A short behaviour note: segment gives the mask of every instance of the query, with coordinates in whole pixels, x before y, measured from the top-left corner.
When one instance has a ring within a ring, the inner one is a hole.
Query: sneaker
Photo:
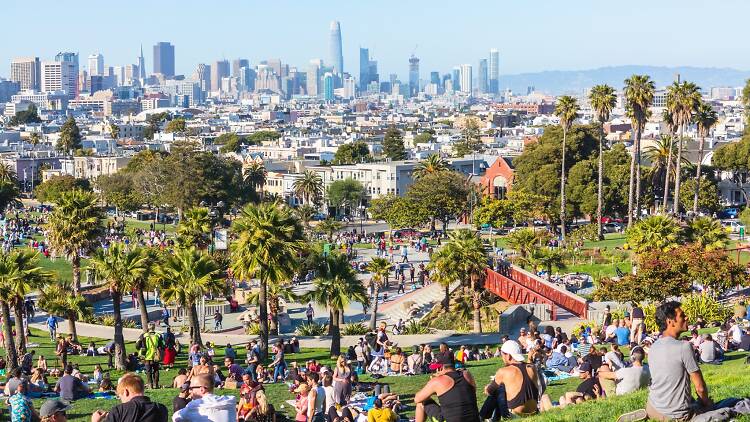
[[[648,417],[647,413],[645,409],[638,409],[638,410],[627,413],[620,416],[617,420],[617,422],[628,422],[645,421]]]

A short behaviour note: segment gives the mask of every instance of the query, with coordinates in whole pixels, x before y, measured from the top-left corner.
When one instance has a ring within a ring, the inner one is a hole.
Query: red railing
[[[550,305],[553,321],[557,316],[556,310],[558,306],[582,318],[586,318],[588,306],[585,299],[557,287],[535,275],[512,265],[504,275],[487,268],[487,276],[484,288],[513,304],[543,303]]]

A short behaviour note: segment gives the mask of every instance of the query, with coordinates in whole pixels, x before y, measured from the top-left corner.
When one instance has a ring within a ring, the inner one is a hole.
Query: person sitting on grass
[[[180,385],[178,395],[174,398],[172,403],[173,405],[173,412],[177,412],[182,409],[191,401],[190,392],[190,382],[186,382]]]
[[[701,363],[714,364],[718,364],[722,362],[723,358],[723,351],[719,345],[715,342],[710,334],[704,334],[702,337],[703,340],[698,347],[698,356]]]
[[[214,394],[214,378],[208,374],[201,374],[191,379],[190,384],[192,399],[184,408],[173,414],[172,418],[173,422],[228,422],[237,420],[236,399],[234,396],[219,396]]]
[[[559,351],[550,351],[546,360],[545,365],[548,369],[557,370],[561,372],[569,373],[573,368],[573,366],[569,366],[570,362],[566,356],[567,350],[567,346],[563,345],[559,348]]]
[[[415,416],[416,422],[423,422],[429,418],[434,418],[448,422],[469,421],[479,421],[479,415],[476,398],[476,383],[469,370],[456,371],[452,353],[442,353],[437,356],[437,363],[442,366],[420,391],[415,394],[414,399],[416,406],[416,412]],[[431,398],[434,394],[438,397],[440,405]]]
[[[23,382],[18,383],[12,396],[7,400],[11,410],[11,422],[26,422],[39,419],[39,416],[35,409],[31,400],[28,396],[29,392],[28,386],[28,382],[24,380]]]
[[[60,378],[55,386],[54,391],[58,393],[63,400],[71,401],[87,397],[90,392],[89,388],[78,378],[73,376],[73,366],[69,364],[65,367],[64,375]]]
[[[373,407],[367,413],[367,422],[396,422],[398,419],[398,415],[389,408],[383,406],[383,402],[380,398],[376,398],[373,403]]]
[[[111,422],[129,422],[133,421],[142,422],[167,422],[168,412],[165,406],[159,403],[152,402],[148,397],[144,395],[145,385],[143,380],[139,375],[132,373],[126,373],[119,379],[116,392],[122,404],[115,405],[108,413],[102,410],[98,410],[93,413],[91,418],[91,422],[98,422],[102,421]]]
[[[631,352],[630,359],[632,363],[632,367],[623,367],[616,370],[612,370],[607,366],[602,366],[598,374],[599,380],[611,380],[615,382],[615,394],[620,395],[627,394],[637,390],[648,386],[651,380],[650,375],[649,368],[643,364],[645,353],[641,347],[634,347]]]
[[[582,381],[577,388],[575,392],[566,392],[559,400],[559,404],[561,408],[571,405],[580,403],[584,401],[595,399],[600,397],[605,393],[600,383],[598,377],[592,376],[592,365],[588,362],[583,362],[579,368],[579,376]]]
[[[539,409],[540,392],[542,388],[540,377],[535,365],[524,363],[526,359],[523,354],[521,346],[516,341],[508,340],[501,347],[501,357],[505,365],[497,370],[491,382],[483,389],[489,398],[482,409],[483,417],[491,417],[493,412],[496,417],[506,417],[511,415],[524,416],[537,413]]]
[[[67,418],[66,411],[70,409],[70,404],[59,399],[49,399],[43,403],[40,409],[39,414],[42,422],[67,422]]]

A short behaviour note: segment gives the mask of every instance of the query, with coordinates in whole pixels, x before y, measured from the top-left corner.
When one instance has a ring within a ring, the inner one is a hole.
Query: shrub
[[[730,308],[722,304],[712,297],[704,293],[692,294],[684,296],[681,302],[683,311],[684,311],[689,323],[694,324],[700,316],[705,322],[724,322],[730,316],[732,312]]]
[[[660,331],[658,324],[655,319],[656,305],[655,303],[650,303],[648,304],[643,304],[642,308],[644,312],[644,325],[645,323],[647,333],[651,333]]]
[[[368,327],[361,323],[354,323],[350,324],[345,324],[341,331],[343,335],[365,335],[370,331]]]
[[[430,334],[432,330],[430,329],[428,325],[415,320],[410,320],[405,326],[403,334]]]
[[[260,325],[257,323],[251,323],[246,327],[245,332],[248,335],[260,335]]]
[[[296,335],[303,336],[319,336],[327,334],[327,326],[324,324],[306,323],[299,326],[295,331]]]
[[[579,340],[586,328],[590,328],[592,333],[598,329],[598,324],[594,321],[585,321],[578,324],[572,329],[571,334],[576,336]]]
[[[106,314],[101,316],[94,316],[85,320],[88,323],[114,327],[115,323],[114,315],[110,314]],[[137,323],[133,320],[129,319],[122,319],[122,326],[125,328],[139,328]]]

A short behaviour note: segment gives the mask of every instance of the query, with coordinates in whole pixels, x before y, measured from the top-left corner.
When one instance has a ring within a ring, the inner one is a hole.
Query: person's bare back
[[[495,376],[495,383],[505,386],[506,397],[509,403],[522,393],[524,378],[517,364],[515,365],[509,365],[498,369]],[[536,398],[529,398],[521,405],[509,408],[510,411],[519,415],[536,413],[538,405]],[[538,385],[538,375],[536,370],[533,365],[527,364],[522,364],[527,374],[529,379],[535,386]]]

